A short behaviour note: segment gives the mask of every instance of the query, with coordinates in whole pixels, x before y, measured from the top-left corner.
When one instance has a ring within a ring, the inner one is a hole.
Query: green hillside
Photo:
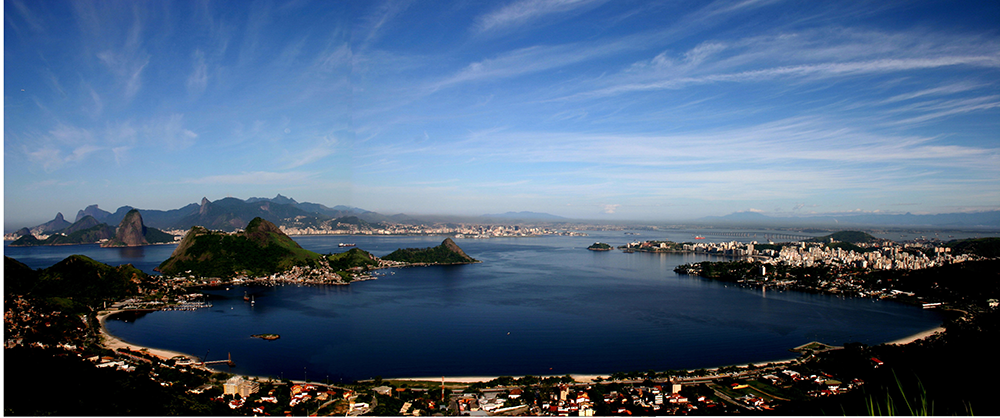
[[[383,257],[384,260],[412,263],[441,264],[456,264],[475,263],[479,261],[472,258],[465,254],[450,238],[446,238],[439,246],[421,249],[413,248],[399,249]]]
[[[256,276],[263,276],[282,272],[296,265],[315,265],[322,259],[321,255],[302,248],[272,223],[260,218],[255,218],[247,226],[246,230],[230,234],[210,231],[202,227],[192,227],[185,235],[169,258],[159,265],[157,269],[167,275],[190,272],[196,276],[207,277],[230,277],[240,273]]]
[[[949,242],[944,245],[951,248],[954,254],[973,254],[988,257],[1000,257],[1000,238],[996,237],[991,237],[987,238],[982,238],[959,240]]]
[[[112,267],[82,255],[73,255],[46,269],[33,270],[14,259],[5,256],[5,295],[18,294],[42,299],[51,298],[65,298],[94,307],[103,301],[111,301],[143,294],[155,287],[154,279],[130,264]]]
[[[830,243],[831,237],[834,242],[843,242],[852,244],[867,243],[879,242],[880,239],[861,231],[840,231],[829,235],[814,238],[807,241],[814,242]]]
[[[363,250],[357,248],[353,248],[345,252],[336,254],[331,254],[326,257],[331,267],[335,270],[341,271],[356,267],[376,266],[378,262],[371,254]]]

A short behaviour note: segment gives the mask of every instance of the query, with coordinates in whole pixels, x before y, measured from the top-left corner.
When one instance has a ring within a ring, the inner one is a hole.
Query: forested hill
[[[112,267],[82,255],[73,255],[46,269],[33,270],[22,263],[9,257],[5,257],[5,281],[4,285],[5,297],[21,295],[39,299],[60,298],[66,303],[71,300],[78,304],[94,307],[102,302],[119,300],[126,297],[149,293],[158,286],[156,279],[129,264]]]
[[[977,238],[951,241],[945,244],[946,247],[950,247],[957,254],[974,254],[986,257],[1000,257],[1000,237],[988,237],[986,238]]]
[[[439,245],[435,247],[420,249],[415,248],[399,249],[383,257],[384,260],[412,263],[433,264],[459,264],[478,263],[479,261],[467,255],[451,238],[447,238]]]
[[[273,224],[260,218],[254,218],[244,231],[230,234],[222,232],[214,232],[202,227],[193,227],[187,232],[170,257],[156,268],[164,274],[171,275],[189,271],[196,276],[207,277],[228,277],[241,273],[245,273],[254,276],[264,276],[281,272],[298,265],[316,265],[323,257],[319,254],[305,250]]]
[[[844,242],[853,244],[878,242],[882,240],[864,232],[858,231],[840,231],[829,235],[814,238],[807,241],[816,242],[830,242],[831,240],[835,242]]]

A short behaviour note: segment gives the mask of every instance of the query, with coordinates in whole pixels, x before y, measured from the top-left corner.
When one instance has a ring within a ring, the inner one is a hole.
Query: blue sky
[[[4,228],[35,225],[62,211],[69,219],[90,203],[112,212],[121,205],[167,210],[207,198],[287,195],[301,201],[350,205],[385,213],[474,215],[527,210],[577,218],[619,220],[682,220],[749,210],[782,216],[852,212],[933,213],[1000,210],[1000,2],[915,2],[734,0],[730,1],[630,1],[626,0],[175,2],[108,1],[74,2],[4,0]]]

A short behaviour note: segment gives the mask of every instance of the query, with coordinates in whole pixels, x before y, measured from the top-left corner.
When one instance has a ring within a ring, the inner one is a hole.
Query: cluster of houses
[[[86,322],[86,318],[82,316],[77,316],[59,311],[47,311],[40,309],[21,296],[15,296],[5,299],[4,322],[4,348],[10,348],[21,346],[29,346],[43,348],[47,348],[52,345],[57,345],[68,351],[78,352],[77,347],[81,341]],[[46,339],[48,343],[37,340]]]
[[[564,235],[585,236],[587,234],[573,231],[564,231],[535,226],[527,226],[508,224],[460,224],[456,226],[442,224],[424,225],[386,224],[387,223],[359,225],[350,223],[339,223],[320,226],[280,226],[281,231],[288,235],[421,235],[430,234],[453,235],[457,238],[519,237],[549,235]]]

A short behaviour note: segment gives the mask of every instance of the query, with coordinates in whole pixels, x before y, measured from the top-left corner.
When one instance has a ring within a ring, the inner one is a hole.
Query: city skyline
[[[285,196],[326,205],[347,205],[383,213],[478,215],[511,211],[543,212],[571,218],[617,220],[681,220],[746,211],[791,215],[834,213],[944,213],[1000,209],[1000,91],[1000,38],[993,19],[1000,10],[998,3],[911,2],[889,5],[849,2],[799,3],[759,0],[674,3],[534,0],[476,3],[390,1],[372,2],[31,2],[5,0],[4,228],[36,225],[61,212],[68,218],[91,203],[111,211],[122,205],[165,210],[207,199]]]

